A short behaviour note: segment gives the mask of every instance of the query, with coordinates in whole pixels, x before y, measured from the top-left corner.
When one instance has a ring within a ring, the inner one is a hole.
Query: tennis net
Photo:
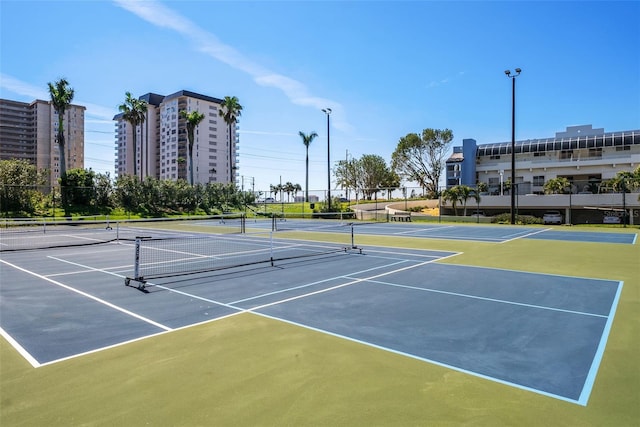
[[[170,218],[136,219],[124,220],[97,219],[77,218],[66,220],[59,220],[5,219],[0,222],[0,251],[5,252],[38,249],[48,249],[92,245],[124,241],[135,241],[136,237],[152,231],[156,235],[171,236],[188,232],[200,232],[220,234],[231,234],[244,232],[245,223],[243,215],[229,215],[197,216]]]
[[[332,230],[331,242],[317,240],[323,236],[316,229],[298,230],[287,234],[286,238],[278,238],[278,232],[272,231],[257,232],[234,235],[190,235],[162,238],[157,238],[151,235],[138,236],[135,241],[135,253],[133,274],[125,278],[125,285],[130,286],[132,281],[137,282],[138,289],[144,290],[149,280],[209,272],[258,264],[269,264],[273,266],[276,262],[343,253],[363,253],[355,244],[353,224],[345,224],[341,229]]]

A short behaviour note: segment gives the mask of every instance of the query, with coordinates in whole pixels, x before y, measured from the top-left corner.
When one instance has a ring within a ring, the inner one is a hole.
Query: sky
[[[568,126],[587,124],[610,131],[640,130],[640,1],[332,1],[100,0],[68,1],[0,0],[0,98],[27,102],[49,98],[46,84],[65,76],[75,91],[74,104],[85,105],[85,167],[114,176],[115,139],[113,118],[127,91],[139,96],[150,92],[168,95],[184,89],[214,97],[237,96],[243,108],[239,121],[240,185],[257,190],[288,181],[305,185],[305,149],[298,131],[319,134],[310,147],[310,189],[325,189],[327,181],[327,149],[330,145],[331,162],[376,153],[389,162],[400,137],[429,128],[453,130],[453,145],[461,145],[463,139],[474,138],[479,144],[511,141],[511,82],[503,71],[522,68],[516,82],[516,140],[551,137]],[[327,117],[322,109],[331,108],[328,145]]]

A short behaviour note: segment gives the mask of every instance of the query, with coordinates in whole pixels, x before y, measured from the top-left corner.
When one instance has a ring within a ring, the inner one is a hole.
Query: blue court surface
[[[458,255],[452,252],[368,247],[307,258],[252,265],[186,276],[158,278],[147,283],[146,293],[124,285],[124,277],[131,274],[134,246],[123,243],[87,247],[3,253],[0,262],[0,331],[35,368],[162,333],[239,314],[265,316],[360,343],[375,348],[460,371],[481,378],[585,406],[597,374],[622,287],[622,282],[436,263],[440,260]],[[292,246],[292,241],[275,239],[276,249]],[[243,245],[251,244],[253,237],[236,236]],[[502,238],[528,232],[511,229]],[[256,251],[265,242],[256,241]],[[191,256],[181,249],[180,256]],[[439,234],[449,229],[440,227]]]
[[[562,230],[555,228],[527,227],[523,226],[465,225],[448,225],[429,223],[366,223],[354,222],[358,234],[410,237],[502,243],[517,239],[530,239],[564,241],[604,243],[627,244],[635,244],[637,235],[629,233],[597,232],[578,230]],[[303,220],[289,219],[285,221],[276,221],[277,230],[301,230],[309,228],[317,228],[329,232],[339,228],[340,224],[334,224],[329,220]],[[273,228],[271,220],[247,220],[247,230],[264,230]],[[348,224],[345,220],[341,224]]]

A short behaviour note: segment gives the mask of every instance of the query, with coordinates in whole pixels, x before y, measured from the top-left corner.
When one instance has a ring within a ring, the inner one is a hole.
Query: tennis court
[[[424,237],[459,233],[454,227],[394,227],[387,224],[325,224],[307,233],[294,221],[286,221],[289,227],[277,232],[261,230],[252,233],[249,222],[242,234],[232,219],[189,224],[189,231],[164,230],[156,226],[116,227],[121,239],[96,245],[1,253],[0,324],[3,336],[36,368],[180,329],[247,313],[263,316],[474,376],[579,405],[587,405],[612,326],[623,285],[621,281],[439,263],[459,256],[457,251],[396,248],[358,244],[358,237],[384,228],[387,236]],[[500,235],[489,226],[499,242],[532,235],[528,229],[505,227]],[[482,227],[463,227],[471,240],[480,239]],[[304,238],[328,234],[332,241],[312,241]],[[171,256],[146,258],[148,252]],[[113,233],[105,228],[92,233]]]
[[[586,242],[630,244],[636,244],[636,235],[632,234],[580,231],[567,231],[550,228],[516,226],[512,227],[480,225],[460,225],[425,223],[379,223],[355,222],[359,234],[391,236],[400,236],[454,240],[460,240],[502,243],[521,238],[528,239]],[[304,229],[310,227],[325,228],[329,233],[336,225],[327,224],[328,220],[303,220],[290,218],[285,220],[278,219],[272,224],[271,220],[263,219],[247,220],[247,228],[268,229],[275,228],[282,231],[289,230]],[[341,220],[342,224],[349,220]]]

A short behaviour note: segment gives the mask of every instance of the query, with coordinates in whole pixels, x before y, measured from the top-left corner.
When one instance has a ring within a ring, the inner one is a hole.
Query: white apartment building
[[[623,205],[632,210],[631,219],[640,220],[637,192],[626,198],[611,194],[605,182],[615,177],[619,171],[634,171],[640,164],[640,130],[608,132],[601,128],[595,129],[590,125],[568,126],[565,131],[557,132],[556,137],[515,141],[515,179],[518,209],[524,214],[539,215],[546,209],[564,209],[566,221],[600,222],[602,215],[598,210],[620,211]],[[478,145],[474,139],[464,139],[462,147],[454,147],[452,154],[446,163],[446,180],[447,188],[457,185],[475,186],[479,183],[488,183],[488,194],[483,195],[480,207],[495,213],[510,209],[510,204],[504,184],[511,180],[511,142],[492,143]],[[571,194],[540,197],[530,197],[544,194],[544,184],[552,178],[566,177],[572,185]]]
[[[573,193],[599,193],[601,182],[614,178],[619,171],[631,171],[640,165],[640,130],[635,130],[605,133],[604,129],[593,129],[592,125],[568,126],[565,131],[556,133],[556,137],[519,141],[515,141],[515,182],[518,186],[518,194],[543,194],[544,183],[552,178],[565,177],[573,184]],[[498,195],[503,183],[511,179],[511,142],[506,142],[477,145],[474,139],[464,139],[462,147],[454,147],[454,151],[446,164],[446,187],[463,184],[474,188],[478,182],[488,183],[490,194]]]
[[[143,177],[149,176],[165,180],[189,179],[189,159],[186,121],[179,116],[180,111],[198,111],[206,116],[196,128],[193,150],[194,183],[225,182],[238,182],[238,143],[237,124],[231,127],[231,157],[229,151],[229,127],[219,112],[222,103],[220,99],[183,90],[167,96],[149,93],[139,98],[147,102],[147,112],[145,122],[136,128],[136,164],[134,165],[133,130],[128,122],[124,121],[121,114],[115,115],[116,127],[116,175],[128,174]]]
[[[50,101],[36,100],[29,103],[0,99],[0,160],[20,159],[28,161],[40,170],[47,171],[49,184],[57,184],[60,176],[60,156],[59,147],[56,141],[58,126],[58,116]],[[66,169],[84,168],[84,114],[86,107],[78,105],[70,105],[65,114],[63,121],[65,140]]]

